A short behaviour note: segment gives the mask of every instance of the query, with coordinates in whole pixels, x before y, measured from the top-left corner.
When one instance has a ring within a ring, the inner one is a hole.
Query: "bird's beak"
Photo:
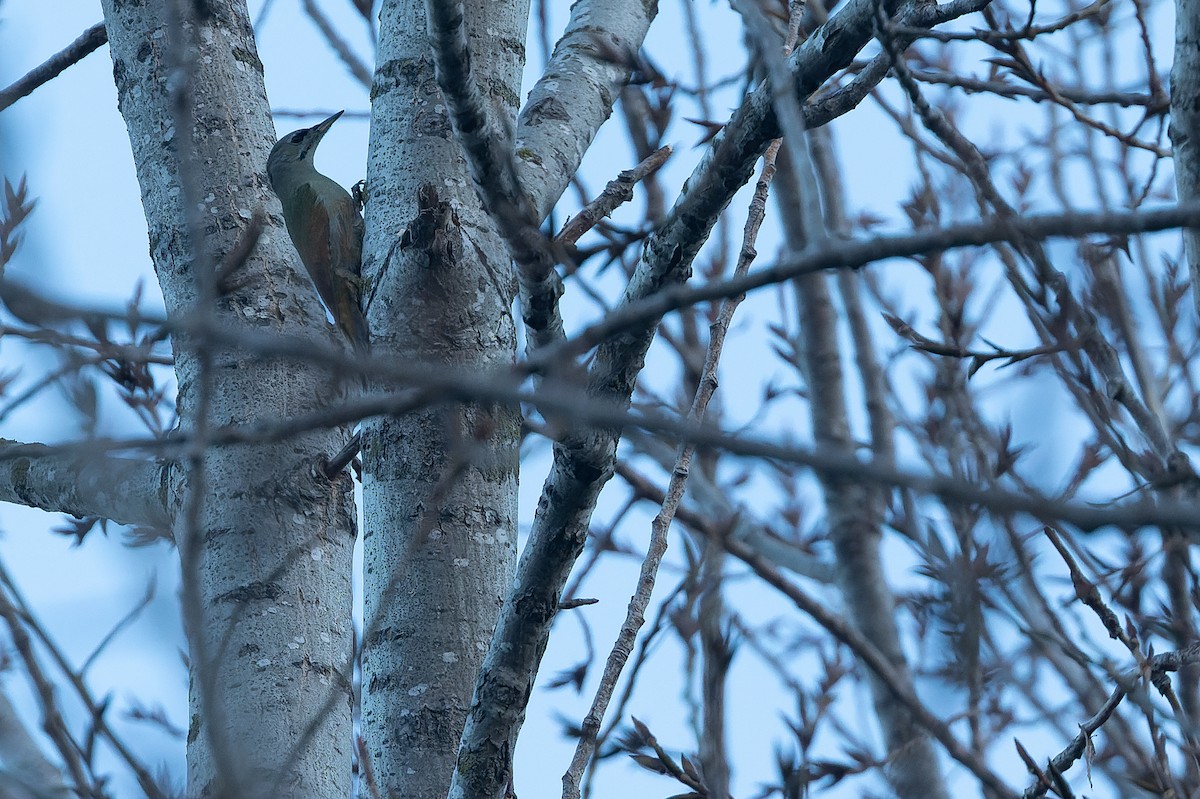
[[[314,136],[312,140],[314,146],[321,141],[323,137],[337,120],[343,115],[344,111],[339,111],[328,118],[311,129]]]

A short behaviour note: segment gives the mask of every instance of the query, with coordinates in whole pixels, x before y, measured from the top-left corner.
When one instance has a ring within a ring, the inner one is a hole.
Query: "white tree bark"
[[[545,218],[570,182],[600,125],[608,119],[619,93],[626,84],[649,27],[657,12],[657,3],[634,0],[580,0],[572,5],[570,19],[542,76],[531,90],[520,114],[516,134],[517,170],[523,189],[528,193],[541,219]]]
[[[0,439],[5,456],[0,462],[0,500],[80,516],[95,516],[121,523],[168,529],[171,524],[169,509],[178,502],[178,497],[172,496],[172,466],[165,464],[92,454],[72,455],[52,452],[51,448],[36,444],[26,444]]]
[[[410,799],[445,796],[468,704],[503,595],[511,580],[516,545],[519,412],[511,407],[454,404],[434,407],[398,418],[373,420],[364,425],[365,623],[363,666],[363,734],[381,791]],[[482,208],[435,80],[422,0],[388,0],[381,8],[369,162],[363,275],[368,279],[368,315],[378,356],[485,369],[509,363],[516,357],[516,332],[510,311],[516,288],[506,248]],[[468,36],[480,86],[498,114],[513,120],[518,105],[528,3],[475,1],[466,6]]]
[[[350,477],[327,480],[314,465],[343,444],[346,430],[307,431],[285,442],[208,448],[202,474],[186,474],[193,488],[200,487],[198,522],[193,531],[177,505],[172,509],[184,564],[185,586],[193,580],[198,608],[188,609],[192,653],[191,721],[188,738],[189,796],[235,791],[240,796],[326,797],[348,795],[350,780],[350,559],[355,525]],[[329,336],[315,292],[300,270],[263,171],[274,136],[249,16],[242,0],[209,0],[194,33],[200,52],[192,55],[190,78],[168,70],[178,58],[160,6],[105,1],[104,7],[120,107],[128,127],[148,224],[151,253],[170,315],[195,312],[203,269],[211,270],[235,245],[255,209],[268,209],[268,232],[238,273],[239,287],[205,310],[229,327],[312,336]],[[174,341],[182,429],[186,430],[315,412],[339,401],[338,385],[310,365],[267,361],[235,348],[209,349],[211,373],[203,376],[195,342]],[[190,130],[178,130],[170,103],[171,80],[184,80],[195,118]],[[204,239],[192,242],[187,232],[194,211]],[[185,197],[185,170],[195,185],[194,197]]]
[[[459,0],[385,0],[374,101],[365,275],[378,356],[394,367],[374,390],[409,389],[400,400],[381,397],[340,407],[341,421],[362,410],[393,415],[365,425],[367,588],[363,719],[372,771],[388,796],[500,797],[509,786],[511,755],[565,582],[582,547],[597,496],[612,470],[622,416],[662,311],[736,291],[736,282],[684,290],[692,260],[767,141],[796,120],[777,121],[768,92],[754,91],[717,138],[647,248],[588,374],[588,394],[524,394],[505,376],[484,385],[478,375],[501,373],[515,354],[510,253],[480,201],[434,78],[423,11],[428,7],[468,21],[469,32],[455,40],[459,76],[474,59],[471,113],[462,116],[479,146],[473,174],[486,186],[489,164],[509,166],[503,200],[522,208],[525,231],[544,248],[537,226],[567,184],[625,80],[657,4],[635,0],[578,0],[550,65],[517,118],[513,142],[477,119],[512,119],[519,100],[527,2],[472,0],[462,18]],[[175,326],[184,453],[164,463],[103,457],[76,444],[58,451],[0,440],[0,500],[171,529],[181,542],[194,669],[189,796],[343,797],[349,792],[348,633],[352,502],[347,478],[324,479],[318,461],[341,445],[347,431],[328,428],[343,391],[298,350],[267,359],[253,354],[263,337],[205,339],[212,319],[224,329],[332,341],[307,278],[298,268],[261,168],[273,139],[245,0],[172,0],[158,4],[105,0],[116,80],[141,180],[154,260]],[[647,428],[778,460],[818,466],[824,478],[839,579],[856,630],[803,599],[793,600],[873,667],[875,709],[888,742],[892,782],[902,796],[943,796],[937,754],[921,730],[927,729],[995,795],[1013,795],[914,695],[891,614],[894,601],[879,565],[880,483],[904,485],[1002,510],[1022,509],[1082,523],[1194,519],[1184,503],[1094,510],[941,477],[896,472],[884,439],[873,432],[874,462],[853,459],[833,307],[824,277],[807,275],[802,306],[817,451],[733,439],[639,413]],[[1037,218],[844,244],[836,253],[761,270],[743,288],[833,266],[860,265],[907,247],[924,252],[946,241],[1011,239],[1014,229],[1144,229],[1185,213],[1177,209],[1106,217]],[[554,462],[512,590],[518,426],[517,399],[580,421],[555,447]],[[793,99],[802,102],[871,40],[878,0],[849,0],[791,59]],[[1172,129],[1181,199],[1195,198],[1197,6],[1180,2]],[[229,293],[209,295],[214,265],[236,248],[252,212],[263,206],[271,215],[266,235]],[[888,71],[886,53],[816,103],[795,109],[813,125],[853,105]],[[301,431],[285,441],[205,446],[212,428],[281,419]],[[171,73],[177,32],[157,17],[164,7],[199,16],[190,32],[201,45],[189,71]],[[950,0],[942,5],[904,1],[903,22],[921,26],[988,0]],[[22,789],[11,777],[26,744],[0,728],[0,796]],[[782,591],[789,585],[743,544],[731,536],[731,550]],[[541,259],[541,301],[557,314],[553,263]],[[1190,233],[1185,246],[1193,274],[1200,276],[1200,239]],[[1150,439],[1161,455],[1174,455],[1161,425]],[[726,780],[709,772],[711,794],[723,794]],[[500,623],[480,664],[503,596]]]
[[[1177,194],[1180,203],[1186,203],[1200,196],[1200,2],[1196,0],[1176,0],[1175,57],[1171,70],[1169,134],[1172,144]],[[1184,228],[1183,233],[1184,249],[1191,277],[1193,300],[1200,313],[1200,228]]]

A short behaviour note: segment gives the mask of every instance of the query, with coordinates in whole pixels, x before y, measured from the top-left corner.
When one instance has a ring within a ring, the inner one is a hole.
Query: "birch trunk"
[[[1195,0],[1178,0],[1176,5],[1175,44],[1174,62],[1171,69],[1169,134],[1171,139],[1178,200],[1183,203],[1196,199],[1200,194],[1200,3]],[[1200,230],[1186,227],[1183,231],[1184,250],[1192,280],[1193,301],[1200,312]]]
[[[364,425],[365,623],[363,666],[363,735],[382,793],[414,799],[446,796],[466,712],[500,604],[511,580],[516,548],[516,494],[520,419],[518,409],[449,401],[403,417],[373,420]],[[506,249],[482,208],[436,84],[427,38],[424,0],[388,0],[381,9],[369,160],[364,275],[370,282],[368,315],[378,355],[482,370],[514,361],[517,336],[511,310],[516,288]],[[518,105],[528,7],[526,2],[468,2],[466,16],[477,77],[499,112],[513,120]]]
[[[191,646],[191,719],[188,737],[188,796],[346,797],[350,787],[350,575],[355,513],[349,476],[329,481],[314,467],[319,458],[339,449],[346,430],[305,431],[284,441],[207,448],[202,469],[182,476],[198,494],[196,524],[189,523],[178,502],[170,509],[184,569]],[[269,221],[258,247],[238,272],[239,286],[203,310],[222,328],[310,336],[332,342],[314,291],[299,266],[263,171],[275,138],[250,20],[242,0],[209,0],[205,17],[183,31],[185,40],[199,42],[199,53],[188,54],[192,75],[172,74],[174,37],[159,5],[103,2],[121,112],[127,122],[147,219],[151,254],[171,318],[182,318],[198,309],[202,270],[211,270],[234,248],[255,209],[267,208]],[[202,358],[193,342],[174,338],[181,429],[189,431],[316,412],[339,401],[339,387],[310,364],[264,359],[232,345],[210,345]],[[180,130],[172,109],[171,80],[185,80],[195,122]],[[196,220],[203,237],[196,242],[187,232]],[[189,195],[182,178],[189,176],[194,184]]]

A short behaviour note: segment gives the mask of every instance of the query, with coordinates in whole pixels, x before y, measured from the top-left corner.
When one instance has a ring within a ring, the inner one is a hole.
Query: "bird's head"
[[[279,175],[299,165],[306,165],[308,169],[313,169],[312,158],[316,148],[333,124],[344,112],[340,111],[317,125],[292,132],[278,140],[274,146],[267,162],[267,172],[273,186],[277,187]]]

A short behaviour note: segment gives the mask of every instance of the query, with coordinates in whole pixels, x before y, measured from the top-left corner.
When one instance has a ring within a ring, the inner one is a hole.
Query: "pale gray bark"
[[[189,630],[207,657],[196,659],[189,757],[192,795],[344,796],[348,789],[347,634],[352,503],[346,478],[325,481],[314,463],[340,445],[345,431],[311,432],[308,421],[342,398],[333,384],[302,364],[263,361],[231,347],[207,345],[198,340],[176,342],[185,431],[282,418],[305,420],[304,432],[286,441],[214,448],[203,456],[200,525],[179,516],[187,475],[182,466],[41,454],[0,457],[0,499],[137,523],[175,527],[186,553],[201,550],[184,568],[201,587],[203,625]],[[364,453],[368,527],[364,725],[371,765],[386,795],[424,797],[445,794],[470,693],[512,572],[516,516],[517,388],[463,389],[440,406],[367,424]],[[253,208],[268,206],[273,222],[256,255],[238,272],[248,283],[207,309],[233,328],[323,336],[322,312],[294,257],[260,172],[272,139],[252,36],[240,0],[201,3],[205,48],[190,94],[198,124],[181,128],[169,106],[167,33],[151,7],[106,0],[118,89],[137,159],[155,261],[172,316],[192,313],[201,294],[198,273],[232,250]],[[366,274],[378,355],[482,374],[513,360],[516,338],[509,313],[515,286],[502,240],[481,206],[435,86],[421,0],[386,2],[374,101]],[[611,471],[621,417],[659,317],[670,308],[737,290],[729,283],[690,293],[679,290],[714,220],[747,177],[762,145],[779,130],[768,94],[758,91],[719,136],[648,251],[623,301],[623,311],[651,308],[644,316],[608,319],[619,335],[600,350],[590,375],[591,406],[578,416],[611,428],[568,435],[558,446],[521,571],[481,676],[451,795],[496,796],[507,786],[511,753],[563,585],[584,540],[596,497]],[[654,2],[579,0],[552,62],[518,119],[514,154],[522,189],[543,217],[567,184],[622,84],[656,8]],[[865,481],[904,484],[876,439],[876,462],[861,465],[852,457],[830,301],[821,277],[805,310],[821,447],[811,460],[829,468],[831,531],[855,620],[886,662],[892,698],[912,692],[890,617],[891,598],[877,564],[878,506]],[[487,77],[480,83],[498,118],[510,120],[518,103],[526,7],[475,0],[467,7],[471,51]],[[857,52],[870,34],[874,0],[851,0],[790,62],[800,101]],[[876,685],[888,741],[901,740],[897,782],[902,795],[941,796],[933,751]],[[899,240],[841,247],[758,274],[746,287],[832,266],[862,265]],[[976,502],[1038,510],[1036,495],[958,492]],[[243,783],[215,783],[220,749],[231,762]],[[912,475],[908,483],[954,496],[957,485]],[[193,137],[196,191],[180,190]],[[1010,238],[1011,229],[975,225],[975,239]],[[720,441],[720,433],[663,427],[695,441]],[[908,238],[909,249],[937,246],[937,231]],[[1120,216],[1137,230],[1165,215]],[[1084,519],[1112,519],[1121,509],[1090,509]],[[199,202],[203,240],[188,237]],[[767,456],[788,453],[750,444],[742,451]],[[837,104],[796,108],[810,119]],[[708,497],[700,506],[726,508],[720,497]]]
[[[1185,203],[1200,197],[1200,0],[1177,0],[1174,61],[1171,69],[1169,133],[1172,145],[1178,202]],[[1182,231],[1185,253],[1191,278],[1193,300],[1200,312],[1200,228],[1187,228]]]
[[[20,720],[4,688],[0,685],[0,795],[13,799],[70,799],[76,795],[65,783],[63,773],[48,760]]]
[[[600,125],[608,118],[619,93],[627,81],[649,27],[657,12],[657,3],[644,0],[580,0],[572,5],[569,23],[541,77],[530,92],[520,114],[516,136],[517,169],[521,184],[532,200],[540,219],[544,219],[570,182]]]
[[[185,476],[202,490],[194,532],[175,508],[175,533],[184,557],[185,605],[192,651],[191,721],[188,740],[189,796],[236,790],[238,796],[345,796],[350,786],[350,560],[354,529],[353,499],[348,475],[329,482],[313,465],[344,442],[344,429],[305,431],[284,442],[208,448],[202,472]],[[239,287],[205,310],[230,327],[328,337],[315,292],[299,267],[263,171],[274,136],[248,13],[242,0],[210,0],[194,34],[203,56],[191,58],[193,75],[170,74],[169,65],[178,61],[161,8],[105,0],[104,9],[121,111],[129,130],[149,230],[150,248],[169,314],[179,316],[195,312],[203,275],[234,249],[254,210],[266,207],[271,219],[258,247],[239,270]],[[310,365],[263,360],[231,347],[208,348],[209,376],[201,375],[196,340],[174,342],[182,427],[187,430],[314,412],[337,402],[338,385]],[[169,95],[172,81],[183,80],[196,119],[190,129],[178,130]],[[195,212],[204,240],[192,242],[187,234]],[[196,607],[189,607],[188,580],[194,581]],[[185,197],[184,176],[193,184],[195,197]],[[217,760],[231,773],[218,773]]]
[[[562,283],[549,242],[539,229],[538,218],[528,197],[520,186],[511,142],[507,132],[512,126],[506,112],[500,117],[488,112],[489,100],[481,90],[472,65],[472,56],[465,25],[463,3],[427,0],[428,28],[437,81],[478,195],[497,232],[503,239],[517,271],[527,347],[531,351],[566,338],[557,301],[562,293]]]
[[[0,460],[0,501],[12,502],[49,511],[69,513],[78,517],[95,516],[121,523],[168,529],[171,523],[169,510],[178,500],[172,496],[171,467],[166,464],[96,455],[66,455],[51,452],[47,447],[45,454],[29,453],[30,446],[0,439],[0,446],[17,445],[28,453],[17,458]]]
[[[612,475],[618,437],[616,429],[581,430],[563,437],[554,447],[554,461],[517,572],[516,585],[507,598],[477,686],[450,797],[498,797],[506,785],[502,761],[511,754],[566,580],[585,543],[589,523],[600,490]],[[777,130],[768,92],[755,91],[711,145],[665,221],[646,243],[644,255],[623,295],[621,307],[628,307],[684,282],[690,274],[691,263],[734,193],[750,179],[755,162]],[[872,34],[875,0],[854,0],[810,37],[789,62],[800,98],[807,98],[830,74],[847,65]],[[588,393],[620,407],[628,403],[655,330],[656,315],[647,326],[623,327],[598,348],[588,376]]]
[[[518,412],[512,405],[455,404],[364,424],[365,622],[363,669],[363,734],[380,789],[408,799],[446,795],[468,703],[515,560]],[[391,0],[382,6],[369,162],[363,275],[371,281],[368,314],[377,355],[483,370],[513,361],[517,336],[510,311],[516,288],[506,248],[482,207],[435,80],[422,0]],[[475,1],[466,6],[468,44],[475,62],[487,70],[480,84],[495,113],[513,120],[518,103],[528,4]]]

